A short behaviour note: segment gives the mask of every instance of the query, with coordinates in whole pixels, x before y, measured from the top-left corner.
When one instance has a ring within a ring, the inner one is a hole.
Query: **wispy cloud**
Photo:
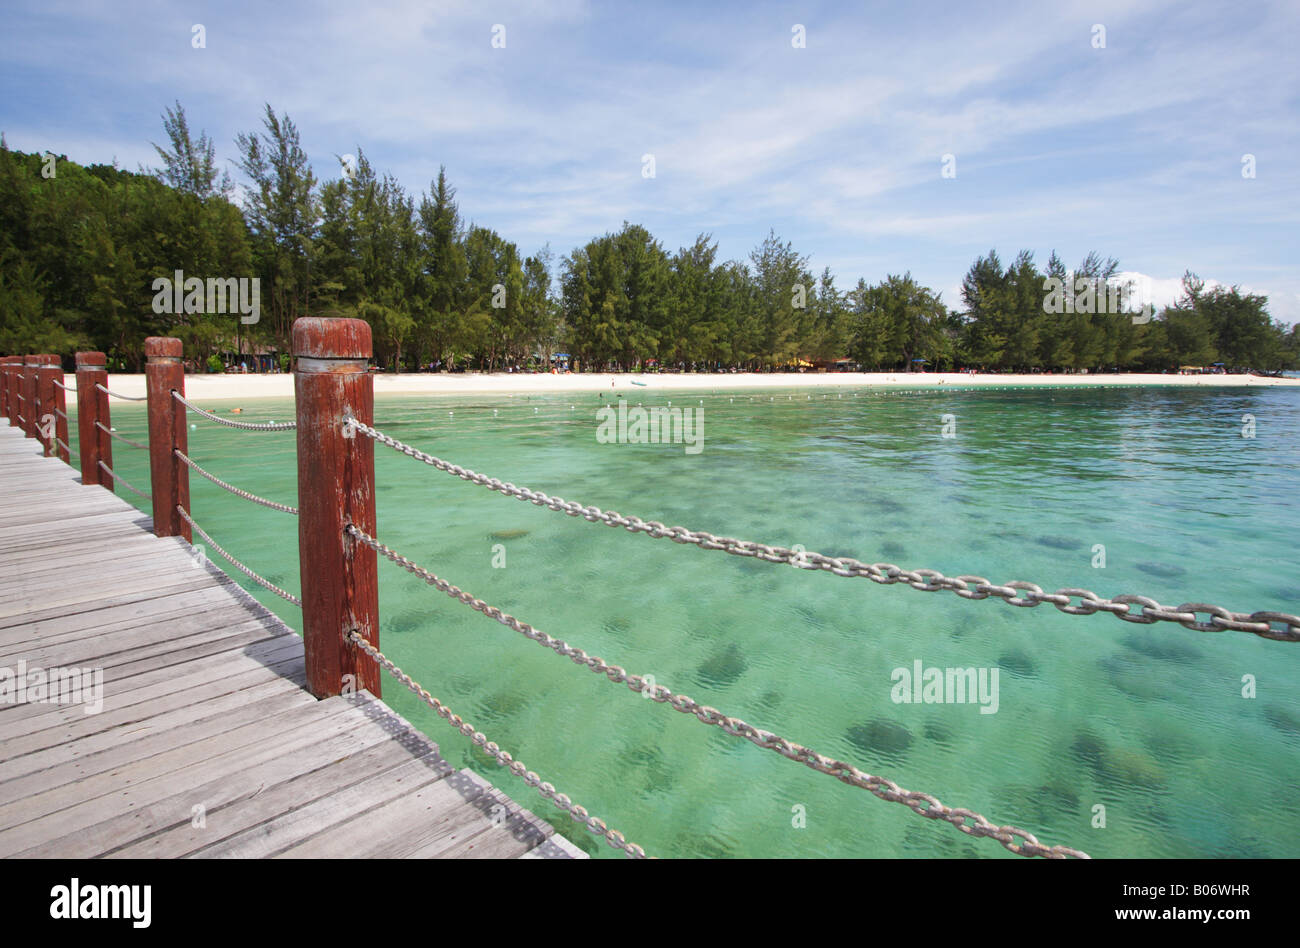
[[[671,250],[710,230],[724,257],[743,259],[770,227],[838,274],[840,286],[908,270],[958,303],[951,291],[978,252],[1058,249],[1069,263],[1094,248],[1132,269],[1176,281],[1184,269],[1268,293],[1275,317],[1300,320],[1300,278],[1293,265],[1300,212],[1296,110],[1300,16],[1287,2],[1224,9],[1210,4],[1105,2],[924,8],[872,3],[855,10],[761,4],[614,6],[578,2],[482,5],[391,1],[372,4],[50,4],[12,12],[0,45],[0,75],[11,94],[2,124],[12,147],[62,151],[82,162],[151,163],[162,110],[177,98],[231,160],[236,133],[258,128],[266,101],[295,118],[321,178],[338,176],[337,155],[363,149],[373,164],[419,193],[446,164],[466,218],[494,228],[530,252],[548,241],[559,254],[628,220],[644,224]],[[193,24],[206,27],[206,49],[191,47]],[[940,176],[944,154],[955,155],[957,178]],[[793,24],[806,27],[807,48],[791,46]],[[1240,176],[1246,152],[1258,162],[1254,180]],[[645,153],[656,156],[656,177],[640,174]],[[1095,23],[1106,27],[1106,48],[1093,47]],[[496,24],[505,26],[506,48],[491,45]]]

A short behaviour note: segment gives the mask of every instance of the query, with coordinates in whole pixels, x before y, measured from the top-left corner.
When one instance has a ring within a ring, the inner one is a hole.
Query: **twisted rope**
[[[1033,834],[1010,825],[996,825],[975,811],[947,806],[931,794],[905,790],[891,780],[863,772],[850,764],[825,756],[771,732],[762,730],[655,683],[652,677],[630,674],[617,665],[610,665],[493,607],[401,556],[354,525],[349,523],[344,531],[440,591],[582,666],[607,677],[613,684],[626,683],[629,690],[637,692],[725,731],[853,786],[865,789],[881,799],[903,804],[917,814],[932,819],[942,819],[969,836],[993,838],[1011,852],[1028,857],[1065,858],[1090,858],[1085,852],[1062,846],[1043,846]]]
[[[111,391],[102,384],[97,382],[95,388],[111,396],[122,400],[139,402],[143,401],[147,401],[147,396],[140,396],[138,397],[125,395]]]
[[[865,577],[879,584],[905,583],[913,589],[929,592],[948,590],[965,599],[980,600],[994,596],[1015,607],[1032,608],[1046,602],[1069,615],[1088,615],[1105,611],[1124,621],[1145,624],[1168,620],[1197,631],[1238,630],[1276,641],[1300,642],[1300,616],[1273,611],[1233,612],[1212,604],[1189,602],[1172,609],[1149,597],[1126,593],[1107,600],[1086,589],[1067,587],[1048,593],[1036,584],[1016,580],[997,586],[984,577],[969,575],[949,577],[933,569],[906,570],[889,563],[867,564],[851,557],[834,557],[726,537],[650,521],[568,501],[483,475],[432,456],[385,434],[349,415],[344,418],[344,425],[436,469],[503,494],[573,516],[657,538],[667,538],[677,543],[813,570],[823,570],[842,577]],[[1210,615],[1209,622],[1197,621],[1198,612]]]
[[[194,405],[177,392],[173,390],[171,395],[188,409],[210,420],[223,425],[241,430],[262,431],[272,431],[293,430],[297,428],[297,423],[255,423],[236,421],[223,418]]]
[[[151,495],[140,490],[132,485],[119,475],[115,474],[113,470],[100,459],[98,466],[104,470],[113,480],[115,484],[120,483],[134,493],[147,500],[152,500]]]
[[[296,507],[289,506],[265,499],[229,484],[209,473],[178,449],[174,449],[174,454],[191,469],[215,484],[235,495],[258,504],[277,510],[295,515],[299,513]]]
[[[148,445],[136,442],[121,435],[115,431],[107,427],[96,419],[95,426],[112,437],[125,443],[137,449],[148,450]]]
[[[287,601],[298,607],[302,606],[301,600],[262,577],[229,554],[208,535],[179,504],[176,509],[181,516],[191,527],[195,531],[224,558],[255,582]]]

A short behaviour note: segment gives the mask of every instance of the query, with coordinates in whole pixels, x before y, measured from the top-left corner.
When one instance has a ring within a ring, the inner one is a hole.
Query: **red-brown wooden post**
[[[176,457],[175,451],[187,453],[187,411],[172,395],[173,391],[183,396],[185,392],[181,341],[177,338],[147,337],[144,344],[147,399],[152,503],[154,531],[158,537],[181,536],[192,543],[190,526],[177,511],[178,505],[188,513],[190,509],[188,467]]]
[[[60,359],[53,373],[53,380],[60,384],[53,385],[54,408],[56,416],[55,434],[58,441],[57,451],[58,455],[65,463],[70,465],[70,448],[66,392],[66,379]]]
[[[0,359],[3,375],[0,379],[0,389],[3,393],[3,412],[8,421],[9,426],[14,427],[18,426],[17,417],[16,380],[17,382],[16,364],[21,362],[21,356],[7,356]]]
[[[346,413],[369,425],[373,420],[373,382],[368,363],[372,354],[371,329],[363,320],[304,317],[295,321],[292,328],[297,416],[299,537],[304,641],[308,690],[319,699],[340,694],[351,676],[352,687],[380,696],[380,669],[370,658],[343,638],[353,630],[378,648],[377,553],[343,531],[350,522],[373,537],[377,535],[374,483],[374,443],[362,434],[345,435],[343,420]]]
[[[25,417],[22,408],[23,377],[25,360],[22,355],[11,356],[11,364],[9,381],[10,391],[10,425],[21,429],[24,423],[21,419]]]
[[[113,479],[98,466],[101,460],[107,467],[112,468],[111,436],[97,427],[96,422],[111,430],[108,393],[100,390],[97,385],[107,386],[106,358],[103,352],[76,352],[76,373],[79,439],[79,451],[83,484],[99,484],[113,491]]]
[[[8,405],[7,415],[10,427],[19,427],[18,415],[20,414],[20,403],[18,399],[22,369],[23,357],[19,355],[7,356],[6,382]]]
[[[9,420],[10,424],[13,425],[13,418],[9,403],[9,385],[11,356],[2,356],[0,360],[0,414]]]
[[[56,411],[57,405],[55,379],[61,380],[62,373],[60,356],[51,354],[36,356],[37,365],[35,385],[36,405],[36,435],[44,446],[44,456],[49,457],[56,456],[60,450],[55,439],[59,418]]]
[[[20,413],[22,420],[21,426],[26,436],[30,438],[35,438],[38,419],[36,417],[36,371],[39,365],[38,360],[41,356],[33,354],[29,354],[24,357],[21,394]]]

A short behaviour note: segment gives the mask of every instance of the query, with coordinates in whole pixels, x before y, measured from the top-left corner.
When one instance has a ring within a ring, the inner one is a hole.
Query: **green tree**
[[[289,347],[289,330],[296,317],[309,311],[311,296],[311,267],[319,215],[316,180],[305,152],[301,147],[298,130],[288,115],[277,116],[269,103],[265,104],[264,133],[240,133],[236,140],[240,153],[239,167],[251,182],[245,201],[245,216],[252,234],[255,264],[261,277],[264,299],[269,291],[272,332],[285,352]]]
[[[181,192],[191,194],[203,201],[214,196],[227,196],[233,191],[233,184],[227,172],[218,173],[213,142],[202,132],[197,141],[192,138],[184,110],[180,102],[176,100],[174,109],[168,108],[163,117],[164,126],[172,149],[168,150],[155,143],[150,143],[163,161],[163,167],[152,172],[162,182]]]

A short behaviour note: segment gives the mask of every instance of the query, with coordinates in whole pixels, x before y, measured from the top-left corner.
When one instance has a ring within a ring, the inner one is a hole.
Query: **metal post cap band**
[[[369,360],[362,358],[327,358],[299,356],[295,361],[295,372],[299,374],[365,374],[369,369]]]

